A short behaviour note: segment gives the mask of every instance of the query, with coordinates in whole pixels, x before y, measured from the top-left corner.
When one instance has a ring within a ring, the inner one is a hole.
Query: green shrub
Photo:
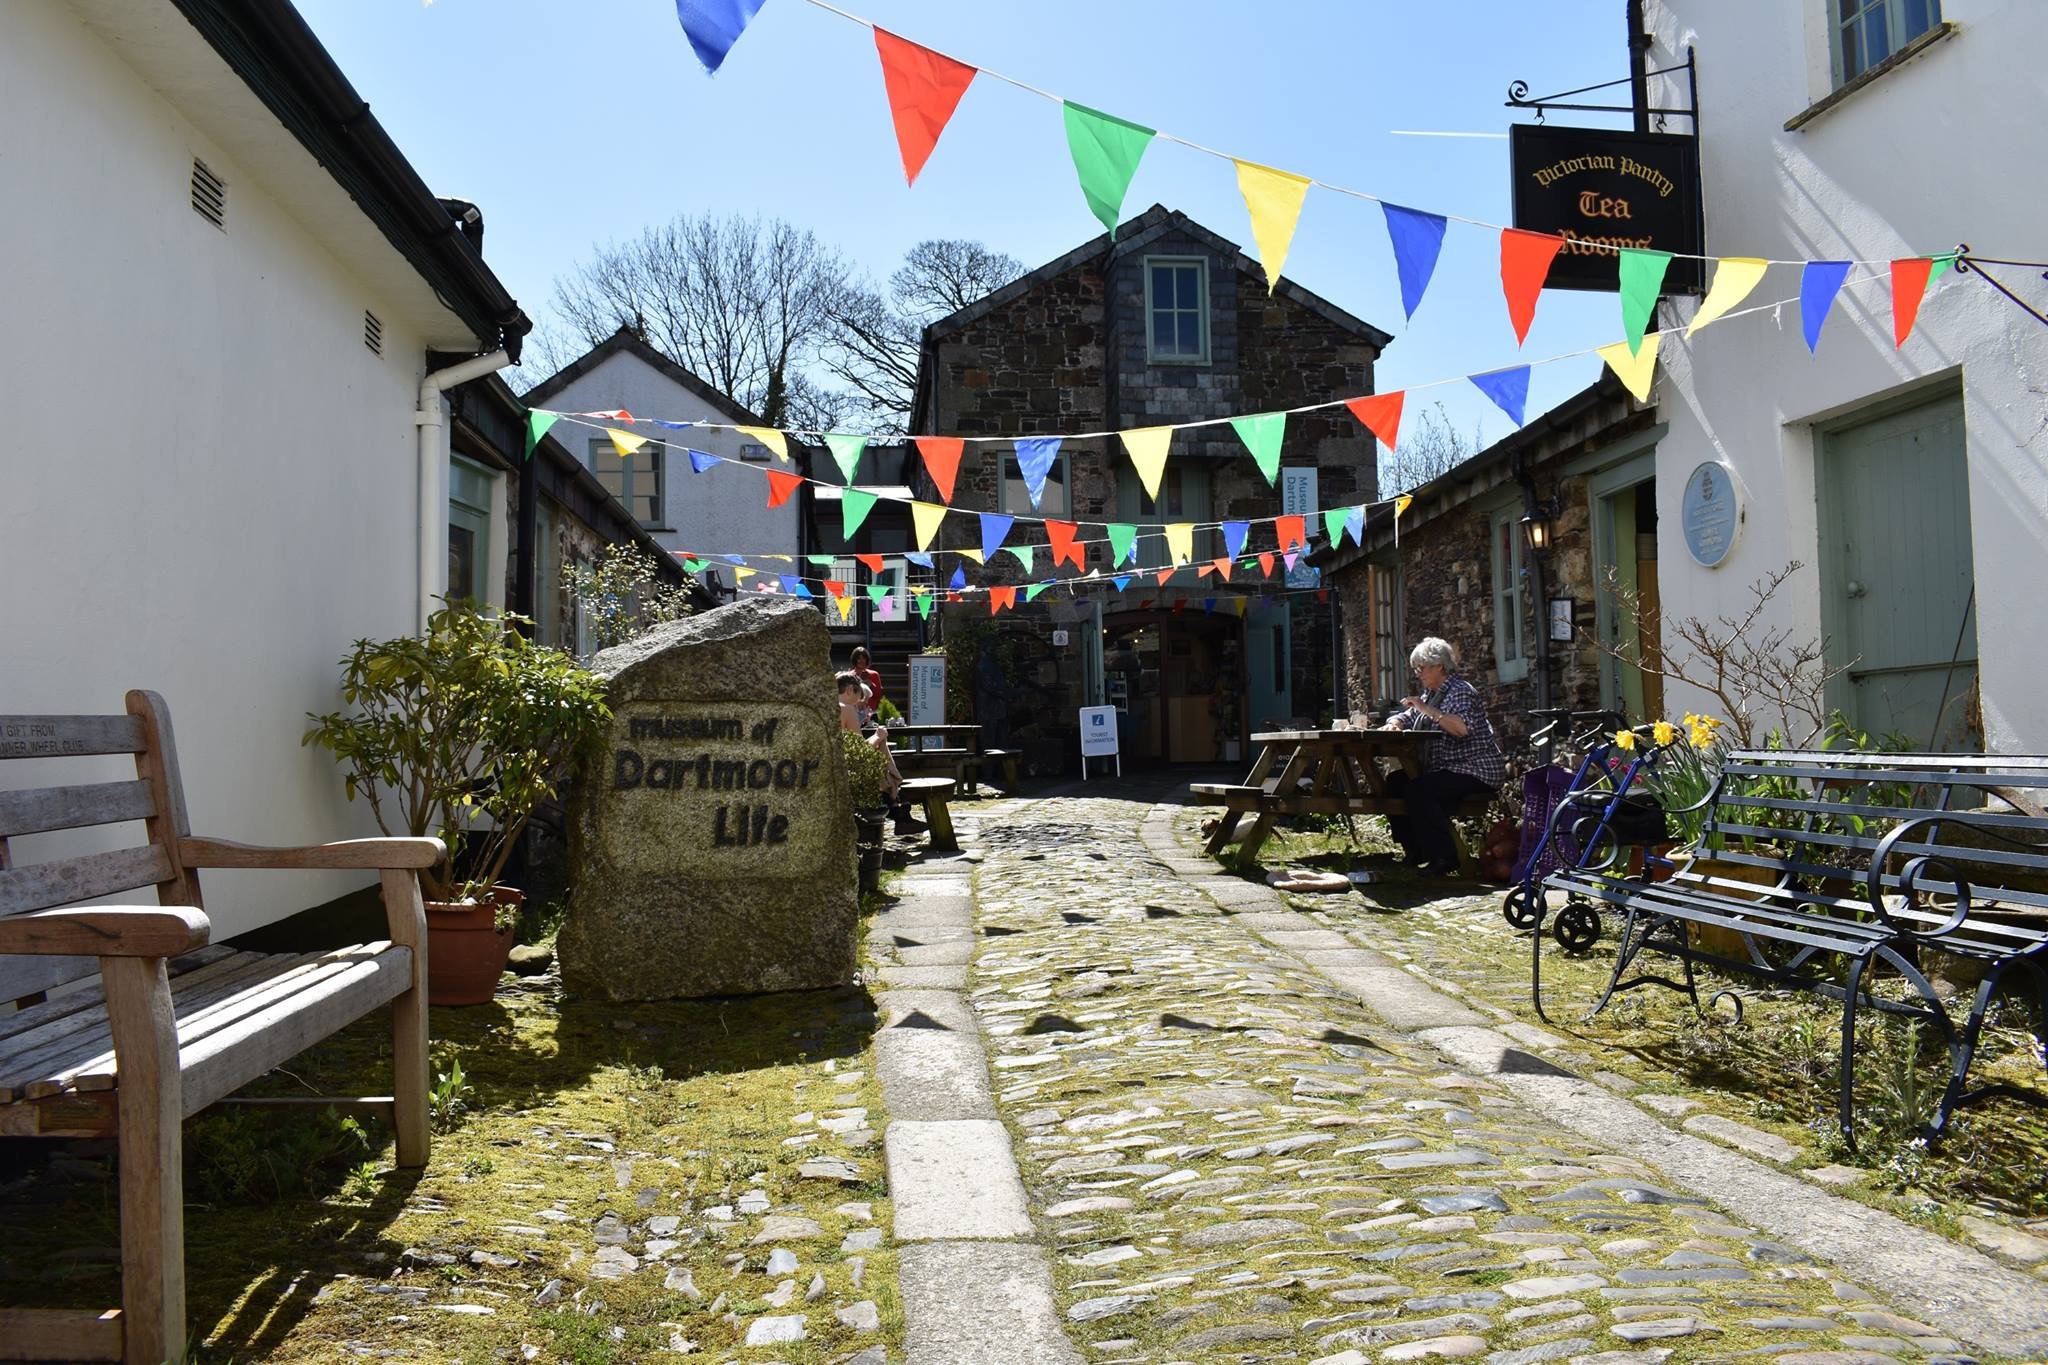
[[[882,789],[886,768],[882,755],[864,735],[841,729],[840,737],[855,809],[872,809],[883,805]]]

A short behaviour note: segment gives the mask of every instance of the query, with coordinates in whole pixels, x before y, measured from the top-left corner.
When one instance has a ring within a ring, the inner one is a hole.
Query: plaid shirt
[[[1435,731],[1426,751],[1425,769],[1464,773],[1496,788],[1506,779],[1504,756],[1486,717],[1477,690],[1460,677],[1450,676],[1439,690],[1423,695],[1424,704],[1464,722],[1468,732],[1464,738],[1454,738],[1412,706],[1399,714],[1401,728],[1413,731]]]

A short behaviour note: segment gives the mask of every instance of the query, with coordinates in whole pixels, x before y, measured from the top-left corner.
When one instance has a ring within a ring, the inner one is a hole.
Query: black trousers
[[[1389,774],[1387,784],[1389,795],[1404,800],[1408,814],[1387,818],[1392,833],[1413,864],[1454,863],[1457,855],[1450,814],[1467,796],[1492,793],[1498,789],[1469,774],[1444,770],[1428,770],[1413,779],[1404,770]]]

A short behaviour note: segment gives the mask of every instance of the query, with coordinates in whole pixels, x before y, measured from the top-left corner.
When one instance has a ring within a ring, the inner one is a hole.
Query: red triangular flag
[[[938,493],[941,502],[950,504],[956,476],[964,445],[963,438],[931,437],[915,437],[914,441]]]
[[[1198,580],[1205,580],[1214,573],[1216,572],[1213,562],[1209,564],[1204,564],[1197,567]]]
[[[1329,589],[1317,589],[1317,602],[1327,602],[1329,593]]]
[[[1273,574],[1274,553],[1269,551],[1259,553],[1258,558],[1263,572],[1268,578]]]
[[[874,34],[908,184],[914,182],[976,73],[977,69],[877,28]]]
[[[1182,612],[1187,604],[1187,599],[1181,598],[1174,602],[1172,610],[1174,614],[1178,614]]]
[[[1014,609],[1018,589],[1014,586],[996,586],[989,589],[992,616],[997,611],[1004,608]]]
[[[856,561],[862,564],[875,574],[880,574],[883,570],[883,558],[880,554],[870,553],[860,553],[853,556]]]
[[[1404,406],[1405,391],[1397,391],[1391,393],[1369,396],[1348,400],[1346,405],[1355,417],[1390,451],[1395,450]]]
[[[769,489],[766,507],[775,508],[784,505],[795,491],[803,482],[803,477],[796,473],[772,470],[766,470]]]
[[[1065,560],[1070,560],[1077,569],[1085,568],[1085,549],[1074,542],[1079,528],[1077,523],[1048,519],[1044,523],[1051,548],[1052,565],[1056,568]]]
[[[1173,566],[1159,570],[1155,575],[1157,583],[1162,586],[1171,578],[1176,570]]]
[[[1306,550],[1306,515],[1280,516],[1275,519],[1275,530],[1279,546],[1283,552],[1298,546]]]
[[[847,587],[846,583],[840,580],[828,579],[823,582],[830,596],[837,598],[845,596]]]
[[[1230,581],[1234,561],[1227,557],[1221,557],[1212,561],[1213,569],[1226,581]]]
[[[1537,301],[1554,258],[1565,242],[1559,234],[1537,233],[1510,228],[1502,230],[1500,245],[1501,277],[1510,317],[1519,345],[1524,341],[1532,321]]]
[[[1890,267],[1895,338],[1895,349],[1901,348],[1914,327],[1919,309],[1928,286],[1934,262],[1931,257],[1892,260]]]

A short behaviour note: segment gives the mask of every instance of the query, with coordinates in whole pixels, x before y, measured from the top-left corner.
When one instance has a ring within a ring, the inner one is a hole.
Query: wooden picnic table
[[[966,792],[976,792],[980,779],[1000,779],[1005,790],[1014,792],[1018,779],[1019,754],[1016,750],[984,749],[982,741],[983,727],[975,724],[911,724],[898,722],[887,725],[892,747],[901,768],[904,755],[912,755],[911,762],[915,766],[935,765],[951,770]]]
[[[1243,814],[1257,815],[1241,842],[1234,862],[1241,869],[1250,869],[1277,816],[1317,813],[1345,815],[1404,815],[1405,803],[1387,791],[1389,765],[1397,765],[1412,778],[1420,775],[1431,731],[1333,729],[1272,731],[1251,736],[1262,748],[1244,784],[1190,784],[1194,795],[1220,798],[1226,809],[1205,849],[1214,855],[1227,847]],[[1460,840],[1461,863],[1466,856]]]

